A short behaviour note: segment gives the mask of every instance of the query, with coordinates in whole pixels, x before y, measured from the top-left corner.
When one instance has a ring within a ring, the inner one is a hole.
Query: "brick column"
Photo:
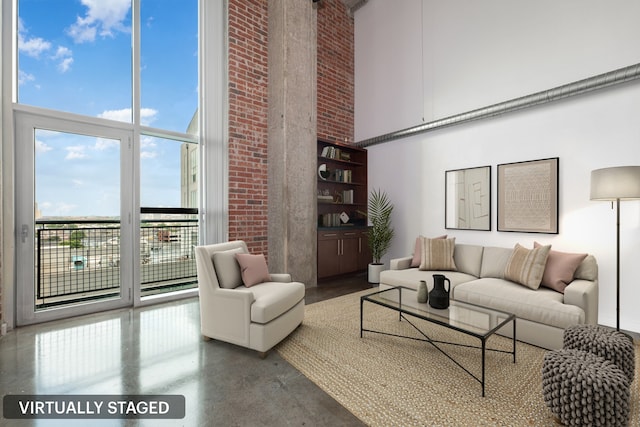
[[[294,279],[310,286],[316,285],[317,268],[316,263],[317,254],[316,237],[317,233],[316,158],[316,13],[311,0],[268,0],[269,37],[268,42],[269,76],[268,97],[268,246],[270,271],[289,272]]]

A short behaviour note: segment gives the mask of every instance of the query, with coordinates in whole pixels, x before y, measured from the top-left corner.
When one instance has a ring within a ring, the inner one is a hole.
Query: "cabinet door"
[[[372,262],[372,254],[368,244],[368,236],[367,231],[361,231],[358,236],[359,242],[358,265],[358,270],[365,270],[368,268],[368,264]]]
[[[357,232],[349,231],[344,231],[342,235],[340,259],[340,273],[348,273],[358,271],[358,257],[359,241]]]
[[[341,246],[341,240],[338,232],[328,232],[326,233],[318,233],[317,264],[317,272],[318,278],[323,278],[333,276],[340,274],[340,266],[339,257]]]

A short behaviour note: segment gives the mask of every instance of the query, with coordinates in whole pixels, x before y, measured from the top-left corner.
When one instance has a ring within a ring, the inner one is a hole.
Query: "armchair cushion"
[[[242,281],[246,287],[250,287],[260,283],[270,281],[270,277],[267,265],[266,260],[263,254],[256,255],[239,253],[236,256],[240,269]]]
[[[251,306],[251,322],[265,324],[275,319],[293,307],[303,299],[305,295],[305,288],[304,284],[297,282],[281,283],[283,282],[264,282],[251,287],[249,290],[253,293],[254,300]]]
[[[215,252],[212,254],[212,259],[216,275],[221,288],[232,289],[242,285],[242,280],[240,267],[235,256],[244,252],[242,248],[238,247],[233,249]]]

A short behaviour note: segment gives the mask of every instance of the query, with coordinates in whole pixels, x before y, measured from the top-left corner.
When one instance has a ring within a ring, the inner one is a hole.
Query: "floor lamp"
[[[640,166],[624,166],[620,167],[613,167],[594,170],[591,173],[591,187],[590,200],[604,200],[616,202],[616,216],[617,220],[616,225],[616,329],[620,331],[620,200],[627,200],[640,199]]]

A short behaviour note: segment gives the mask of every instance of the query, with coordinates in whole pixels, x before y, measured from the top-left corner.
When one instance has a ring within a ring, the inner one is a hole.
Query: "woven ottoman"
[[[577,426],[624,426],[628,424],[630,405],[630,382],[628,376],[617,366],[612,362],[604,358],[585,351],[569,349],[549,351],[545,355],[543,364],[542,381],[543,394],[545,402],[553,414],[557,416],[564,425]]]
[[[568,349],[574,349],[586,351],[602,357],[615,363],[630,378],[630,383],[633,382],[635,369],[635,351],[633,341],[631,337],[621,332],[597,325],[576,325],[568,328],[564,331],[563,340],[563,348]]]

